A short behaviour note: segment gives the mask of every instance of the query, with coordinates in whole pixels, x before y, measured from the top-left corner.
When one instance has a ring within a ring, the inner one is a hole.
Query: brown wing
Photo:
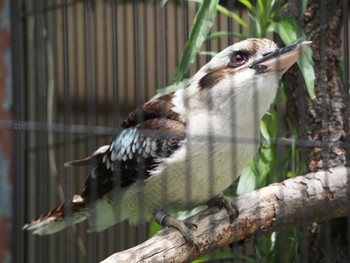
[[[110,145],[106,145],[102,146],[95,151],[89,156],[82,159],[75,160],[67,162],[63,165],[66,167],[77,166],[91,165],[96,165],[101,156],[108,150],[109,146]]]
[[[157,119],[165,119],[174,120],[179,122],[186,123],[181,118],[178,113],[174,112],[172,109],[174,105],[173,105],[171,101],[174,96],[172,92],[171,94],[165,95],[153,101],[148,102],[138,107],[128,115],[126,119],[122,122],[121,127],[126,128],[133,127],[148,120]]]
[[[173,106],[171,102],[172,95],[167,95],[139,107],[126,118],[122,125],[124,129],[119,132],[109,146],[102,146],[90,156],[84,159],[72,161],[66,164],[67,166],[88,164],[94,166],[90,172],[81,195],[76,195],[72,199],[25,225],[24,229],[30,230],[37,234],[50,234],[61,230],[68,225],[76,223],[86,219],[85,209],[89,203],[102,196],[116,187],[127,187],[137,180],[141,180],[150,176],[149,171],[162,161],[160,159],[170,156],[181,144],[185,138],[185,123],[178,114],[172,111]],[[68,214],[72,217],[67,221],[65,219]]]
[[[126,187],[138,180],[148,178],[150,175],[149,171],[155,168],[160,163],[162,159],[171,156],[181,144],[185,138],[185,123],[179,116],[179,115],[171,110],[171,96],[167,95],[156,100],[145,104],[139,107],[126,118],[122,125],[123,129],[114,139],[111,143],[107,151],[100,156],[97,164],[91,171],[87,179],[81,196],[90,200],[94,200],[102,196],[116,187]]]

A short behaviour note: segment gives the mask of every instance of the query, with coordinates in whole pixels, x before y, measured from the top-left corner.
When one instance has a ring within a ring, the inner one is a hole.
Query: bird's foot
[[[199,227],[195,224],[191,223],[184,220],[179,220],[170,216],[170,215],[162,211],[158,211],[155,216],[155,221],[159,224],[166,227],[173,227],[177,229],[185,238],[188,243],[192,246],[196,246],[196,245],[193,234],[193,230],[195,230]]]
[[[237,206],[230,201],[230,199],[223,197],[225,196],[221,196],[219,197],[218,197],[213,200],[209,201],[208,205],[211,206],[212,206],[213,203],[221,208],[225,207],[224,208],[226,209],[229,216],[230,223],[233,223],[236,218],[238,217],[239,213]]]

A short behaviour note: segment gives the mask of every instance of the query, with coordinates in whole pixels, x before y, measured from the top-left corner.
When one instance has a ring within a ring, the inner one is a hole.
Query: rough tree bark
[[[260,232],[275,231],[298,225],[301,217],[307,217],[307,222],[318,221],[346,215],[347,208],[348,170],[343,169],[345,177],[339,178],[337,172],[324,176],[329,182],[340,182],[339,189],[343,190],[344,198],[339,206],[334,210],[333,203],[337,198],[340,191],[325,187],[319,192],[309,193],[313,189],[306,181],[298,182],[299,178],[284,182],[280,186],[274,185],[248,194],[237,199],[237,203],[241,211],[241,215],[231,226],[227,223],[225,212],[210,209],[193,219],[200,226],[195,237],[199,239],[199,250],[191,250],[184,242],[181,235],[177,231],[171,230],[166,230],[152,239],[130,250],[115,254],[103,262],[133,262],[129,260],[148,262],[184,262],[197,257],[213,249],[238,240],[244,240]],[[304,146],[305,158],[310,171],[315,172],[319,170],[346,164],[347,149],[343,146],[349,136],[349,124],[345,93],[338,75],[338,68],[341,54],[342,0],[309,0],[307,8],[303,18],[298,12],[301,1],[289,1],[289,8],[287,12],[291,17],[299,21],[309,40],[313,41],[313,59],[315,63],[316,83],[315,90],[316,98],[312,99],[308,96],[301,77],[296,66],[285,75],[285,87],[288,98],[287,115],[296,125],[299,129],[299,137],[319,146]],[[332,262],[348,262],[348,248],[346,236],[347,219],[337,219],[327,223],[319,224],[316,231],[312,230],[307,238],[309,242],[309,262],[324,262],[332,258]],[[323,203],[310,202],[310,198],[314,199],[321,198]],[[288,190],[295,191],[291,196],[287,194]],[[248,201],[257,203],[253,204],[247,205]],[[273,191],[284,194],[280,196]],[[208,220],[206,216],[216,220]]]
[[[301,77],[297,77],[297,68],[288,72],[285,76],[287,80],[285,87],[288,98],[287,112],[289,119],[293,120],[299,130],[299,138],[318,143],[322,146],[310,147],[300,146],[304,151],[309,171],[313,172],[331,167],[346,165],[347,159],[347,150],[344,146],[349,136],[349,124],[345,93],[340,80],[338,71],[341,53],[341,36],[343,11],[348,12],[342,8],[342,1],[338,0],[309,0],[304,16],[300,16],[300,1],[289,1],[289,9],[287,13],[293,18],[298,20],[306,35],[308,40],[313,41],[312,49],[316,78],[315,87],[316,99],[311,99],[307,94],[305,88],[300,83]],[[348,261],[347,223],[346,219],[338,219],[318,225],[317,231],[310,231],[309,240],[309,262],[323,262],[332,258],[332,262],[344,262]]]
[[[329,145],[330,143],[345,142],[349,131],[345,124],[349,122],[345,121],[346,111],[345,94],[338,74],[341,52],[342,7],[340,0],[330,0],[326,1],[310,0],[303,19],[301,22],[301,27],[305,32],[308,40],[313,42],[312,46],[314,65],[316,76],[315,88],[316,98],[312,99],[307,95],[304,85],[300,85],[301,77],[297,76],[298,72],[296,67],[286,73],[285,89],[288,95],[287,113],[289,118],[293,120],[296,125],[299,129],[299,133],[302,139],[306,139],[311,142],[321,142],[323,147],[309,147],[307,150],[307,161],[309,170],[314,172],[329,167],[334,167],[346,164],[346,150],[342,147],[334,147]],[[298,18],[298,14],[294,11],[287,11],[294,14],[294,18]],[[298,10],[297,6],[289,5],[291,9]]]
[[[306,222],[313,222],[346,215],[347,211],[347,184],[350,170],[346,168],[338,168],[325,172],[320,172],[298,177],[254,191],[239,197],[234,200],[240,212],[239,217],[230,225],[226,210],[215,207],[208,209],[189,219],[199,227],[193,232],[197,244],[196,248],[190,246],[184,239],[180,232],[174,229],[166,229],[142,244],[128,250],[116,253],[103,261],[103,263],[138,262],[188,262],[214,250],[237,241],[246,240],[255,235],[295,227]],[[303,213],[307,210],[307,214]]]

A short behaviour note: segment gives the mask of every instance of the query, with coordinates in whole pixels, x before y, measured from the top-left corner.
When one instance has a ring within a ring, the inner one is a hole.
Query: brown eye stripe
[[[207,74],[201,78],[199,82],[199,86],[201,90],[206,89],[210,89],[215,86],[218,82],[226,76],[226,74],[230,73],[232,70],[231,68],[227,67],[223,67],[221,68],[220,68]]]

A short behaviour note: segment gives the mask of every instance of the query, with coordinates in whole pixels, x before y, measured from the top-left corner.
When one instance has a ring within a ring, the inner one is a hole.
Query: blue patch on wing
[[[140,163],[146,164],[146,168],[153,168],[152,166],[156,164],[156,158],[168,157],[175,149],[179,147],[179,143],[183,138],[176,137],[158,136],[161,135],[153,130],[154,136],[147,136],[143,131],[136,128],[130,128],[122,131],[111,143],[107,154],[103,157],[103,161],[106,165],[107,169],[117,170],[121,163],[124,163],[128,168],[137,170]]]

